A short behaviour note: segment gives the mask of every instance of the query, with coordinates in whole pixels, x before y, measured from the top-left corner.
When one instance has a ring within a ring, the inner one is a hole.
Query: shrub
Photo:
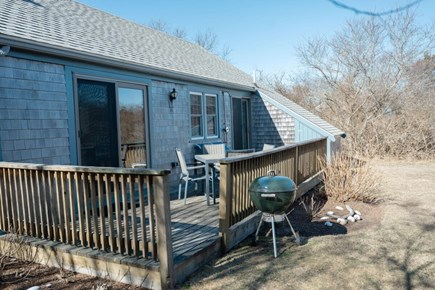
[[[348,153],[342,152],[332,155],[330,162],[328,163],[324,160],[320,160],[322,168],[324,172],[324,190],[326,195],[331,198],[340,202],[344,202],[352,200],[361,201],[367,203],[376,203],[380,201],[377,191],[379,185],[378,178],[372,169],[369,162],[359,159]]]

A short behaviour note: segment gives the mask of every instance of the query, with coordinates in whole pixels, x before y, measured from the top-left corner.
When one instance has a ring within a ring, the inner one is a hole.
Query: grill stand
[[[258,239],[259,231],[264,221],[269,222],[271,222],[273,241],[274,257],[277,258],[276,233],[275,235],[275,216],[274,214],[262,213],[262,216],[256,231],[255,238],[256,242]],[[300,244],[300,239],[299,235],[295,232],[290,222],[290,221],[285,213],[284,213],[280,216],[284,216],[285,219],[290,227],[291,230],[294,236],[297,244]]]

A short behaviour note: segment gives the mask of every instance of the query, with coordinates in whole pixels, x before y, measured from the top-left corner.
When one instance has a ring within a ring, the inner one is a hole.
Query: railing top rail
[[[241,161],[264,156],[270,155],[271,153],[275,153],[290,149],[309,144],[317,142],[322,140],[326,140],[327,138],[325,137],[321,137],[323,138],[318,138],[306,141],[278,147],[266,151],[262,151],[251,153],[241,155],[232,157],[228,157],[219,161],[222,164],[229,164]]]
[[[107,167],[84,166],[64,165],[52,165],[38,164],[28,163],[6,162],[0,162],[0,168],[22,169],[39,170],[66,172],[96,173],[106,174],[134,174],[145,175],[160,176],[169,175],[172,171],[165,169],[138,168],[129,168]]]

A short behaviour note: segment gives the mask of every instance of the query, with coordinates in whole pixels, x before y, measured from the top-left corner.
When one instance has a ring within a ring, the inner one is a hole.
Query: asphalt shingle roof
[[[281,109],[288,110],[298,115],[300,119],[304,119],[310,122],[318,127],[323,130],[334,136],[345,134],[346,133],[339,129],[317,116],[300,106],[295,103],[294,102],[273,90],[262,87],[257,87],[260,97],[268,97],[273,100],[277,102],[277,107],[281,107]]]
[[[101,11],[71,0],[0,0],[0,38],[30,41],[35,44],[49,45],[51,47],[79,53],[83,53],[108,58],[118,62],[126,63],[169,72],[177,73],[244,86],[253,87],[251,76],[197,45],[167,34]]]
[[[247,87],[254,89],[251,76],[197,45],[167,34],[104,12],[72,0],[0,0],[0,41],[10,40],[29,43],[80,54],[102,57],[114,62],[129,64],[176,74],[180,73],[188,76]],[[281,95],[271,90],[259,88],[260,95],[264,94],[275,100],[284,107],[333,135],[344,134],[340,130]]]

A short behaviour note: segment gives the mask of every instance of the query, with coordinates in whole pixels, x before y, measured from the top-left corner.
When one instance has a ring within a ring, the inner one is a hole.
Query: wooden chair
[[[185,183],[184,194],[184,204],[186,204],[187,196],[187,190],[188,182],[191,181],[196,182],[199,180],[204,180],[206,179],[205,170],[205,165],[201,165],[187,166],[184,156],[181,150],[182,149],[176,148],[176,152],[179,163],[181,170],[179,181],[179,184],[178,199],[181,199],[181,191],[182,181],[186,182]],[[199,176],[195,177],[191,177],[189,171],[193,170],[197,170],[195,169],[204,169],[204,175]],[[214,185],[212,180],[212,191],[214,195]]]

